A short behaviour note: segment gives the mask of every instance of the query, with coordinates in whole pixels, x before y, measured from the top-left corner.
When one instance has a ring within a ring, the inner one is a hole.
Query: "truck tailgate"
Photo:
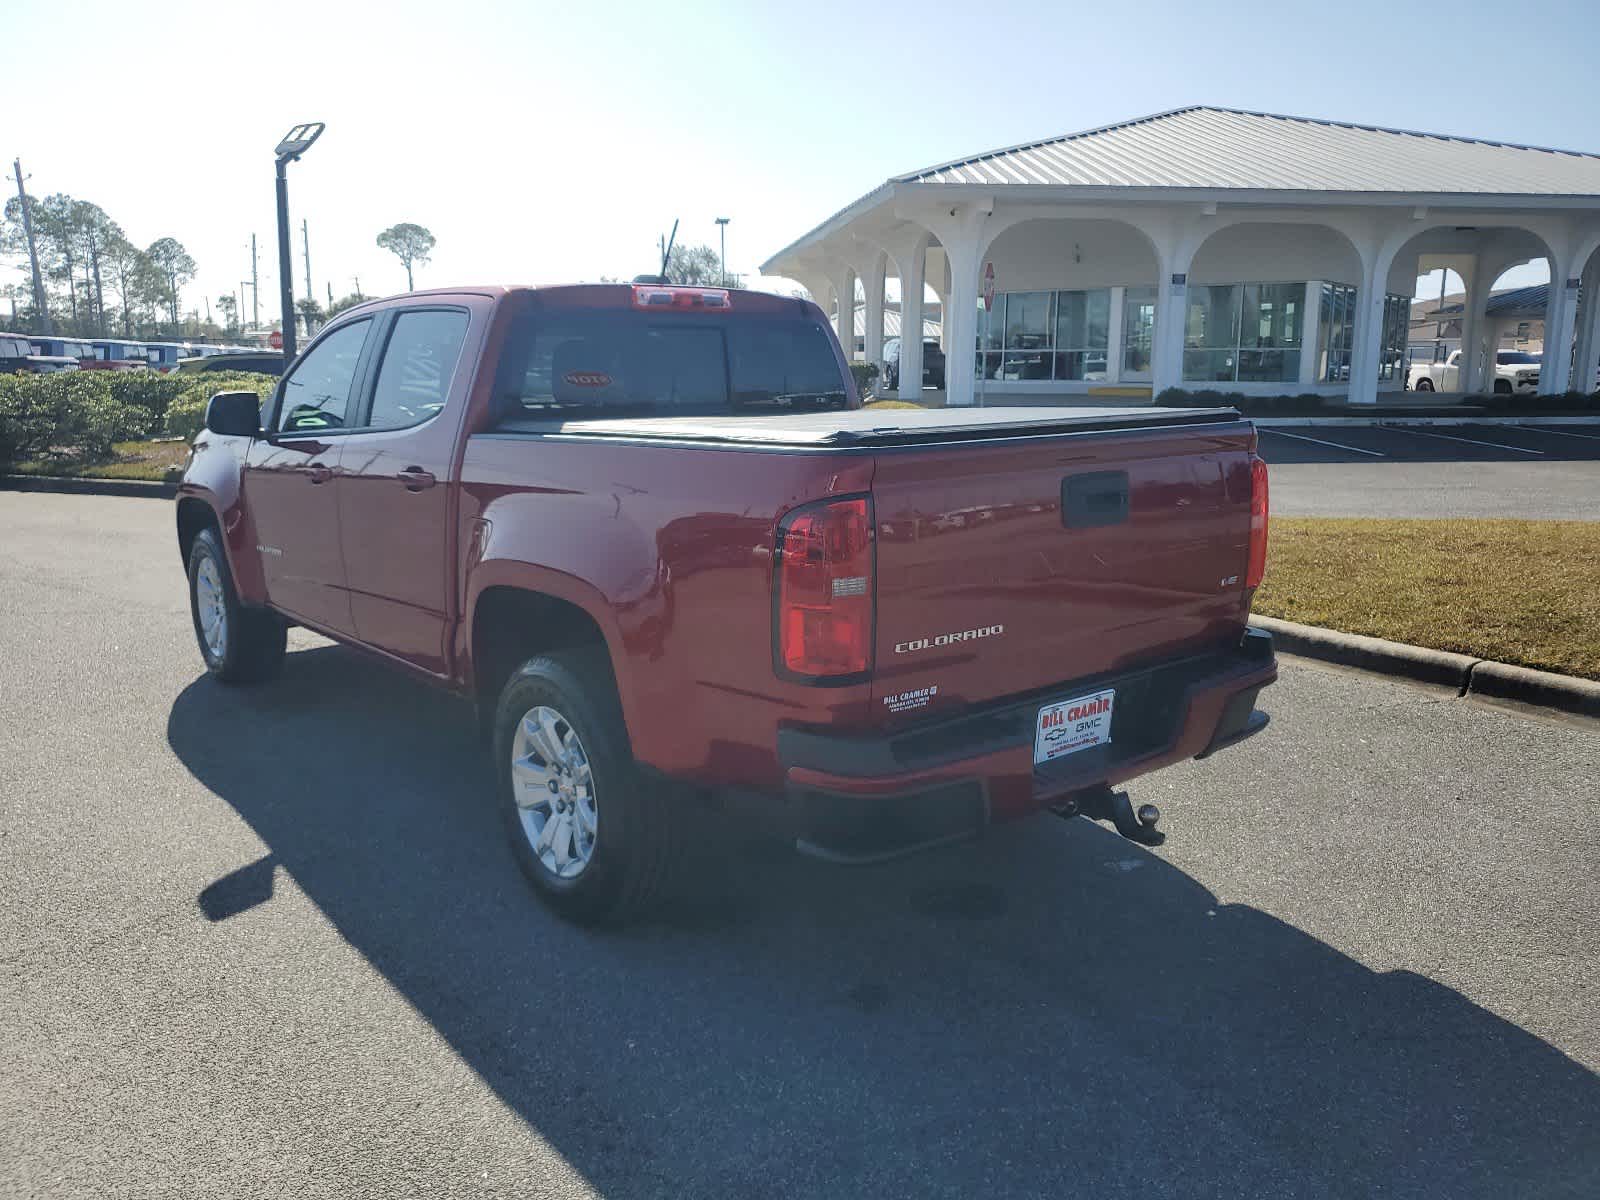
[[[989,701],[1016,696],[1219,645],[1237,637],[1248,608],[1243,585],[1250,531],[1250,458],[1256,435],[1246,422],[1056,434],[1016,441],[923,446],[880,454],[873,481],[877,543],[877,615],[873,709],[879,724],[890,725]]]

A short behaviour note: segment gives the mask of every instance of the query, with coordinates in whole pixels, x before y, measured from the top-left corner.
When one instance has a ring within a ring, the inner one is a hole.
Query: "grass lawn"
[[[1253,604],[1258,614],[1600,680],[1600,522],[1275,518],[1271,522],[1266,579]]]
[[[169,441],[128,441],[114,444],[112,458],[104,461],[92,461],[65,455],[55,455],[23,462],[0,465],[0,472],[15,474],[163,481],[171,470],[174,476],[181,473],[188,459],[189,443],[184,440]]]

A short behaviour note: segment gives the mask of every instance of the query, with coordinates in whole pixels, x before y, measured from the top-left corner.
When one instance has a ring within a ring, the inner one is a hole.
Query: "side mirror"
[[[257,437],[260,431],[260,398],[255,392],[235,391],[217,393],[211,397],[206,410],[205,426],[208,431],[221,435],[232,436]]]

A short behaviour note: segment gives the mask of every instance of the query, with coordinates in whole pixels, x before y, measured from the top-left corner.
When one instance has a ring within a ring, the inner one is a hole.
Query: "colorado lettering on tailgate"
[[[894,652],[898,654],[939,647],[966,641],[1003,635],[1006,628],[1002,623],[990,626],[965,630],[960,632],[944,634],[931,638],[924,638],[898,643],[894,646]]]

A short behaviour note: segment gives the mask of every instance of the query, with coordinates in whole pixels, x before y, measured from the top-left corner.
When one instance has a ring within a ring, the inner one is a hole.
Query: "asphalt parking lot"
[[[1600,425],[1550,425],[1530,426],[1478,425],[1415,427],[1266,426],[1260,429],[1260,452],[1271,466],[1273,512],[1290,516],[1463,517],[1600,520]]]
[[[520,882],[485,796],[487,771],[466,710],[426,689],[297,630],[283,679],[259,690],[224,690],[201,675],[166,502],[0,492],[0,1196],[1181,1196],[1592,1197],[1600,1193],[1600,822],[1597,724],[1536,716],[1334,669],[1291,663],[1264,699],[1275,723],[1247,746],[1143,780],[1134,797],[1162,805],[1167,844],[1149,852],[1083,821],[1036,818],[974,843],[871,870],[847,871],[752,848],[714,831],[688,894],[657,921],[619,934],[587,935],[548,918]]]

